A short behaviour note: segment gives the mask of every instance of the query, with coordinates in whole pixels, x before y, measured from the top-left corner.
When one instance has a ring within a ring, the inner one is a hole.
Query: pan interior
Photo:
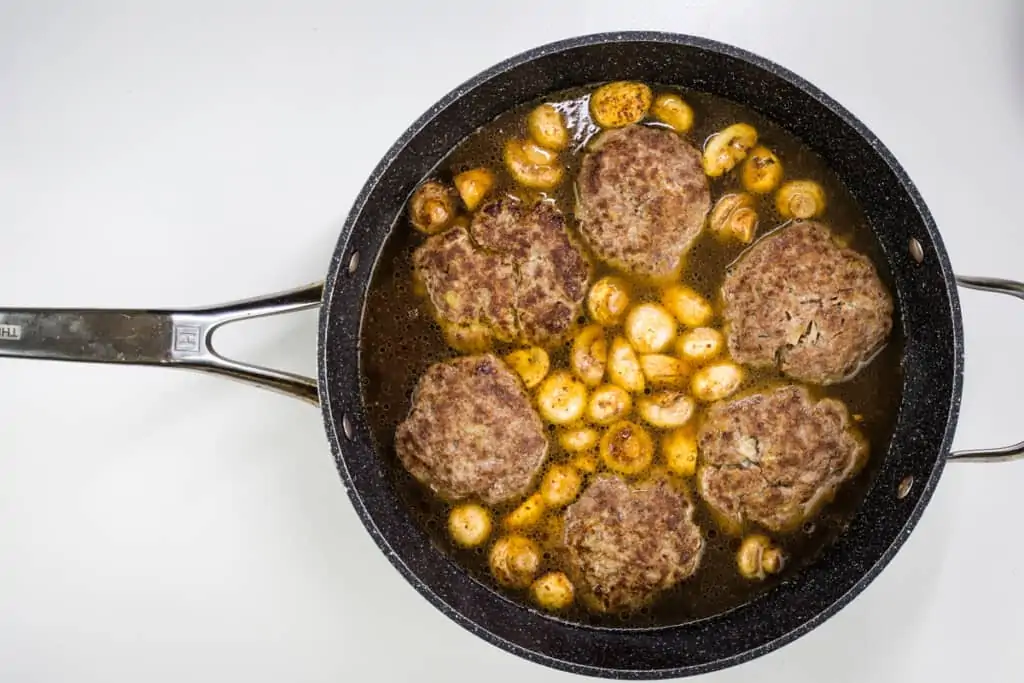
[[[615,628],[649,628],[679,624],[723,613],[760,596],[780,582],[798,578],[800,570],[839,535],[852,516],[870,484],[892,436],[901,395],[902,326],[897,315],[892,338],[876,357],[850,381],[814,389],[817,396],[839,398],[856,418],[875,455],[853,481],[845,483],[835,501],[796,531],[773,537],[788,554],[785,571],[762,582],[745,579],[736,571],[735,556],[740,539],[720,532],[688,480],[691,497],[698,501],[696,519],[705,533],[706,549],[697,575],[660,596],[650,608],[628,614],[602,615],[578,605],[558,616],[571,621]],[[371,277],[360,335],[364,403],[378,452],[389,465],[396,489],[418,528],[474,579],[529,606],[527,591],[503,591],[488,571],[486,548],[461,549],[446,534],[446,520],[451,506],[406,474],[394,450],[395,428],[408,412],[415,383],[430,364],[458,355],[447,346],[423,299],[412,292],[412,252],[426,240],[402,213],[391,230]],[[855,249],[870,256],[890,290],[893,282],[880,248],[861,209],[842,182],[813,151],[785,129],[737,103],[705,93],[683,90],[667,84],[655,84],[654,91],[679,93],[695,110],[697,125],[686,137],[696,145],[727,125],[741,120],[758,128],[760,142],[783,158],[787,178],[813,179],[824,187],[829,203],[824,220]],[[501,150],[508,138],[526,136],[525,115],[541,101],[555,103],[560,110],[573,112],[574,130],[589,130],[586,100],[593,87],[552,93],[502,114],[461,141],[430,175],[450,184],[453,174],[483,166],[499,173],[494,196],[518,191],[503,169]],[[683,281],[714,302],[728,264],[743,253],[744,244],[720,242],[706,230],[688,257]],[[581,141],[576,154],[562,153],[567,165],[567,180],[548,196],[569,217],[573,204],[572,181],[583,153]],[[768,194],[757,197],[761,236],[785,223]],[[743,190],[734,172],[712,182],[712,199]],[[541,539],[548,558],[545,569],[565,570],[558,543]],[[769,387],[786,380],[779,372],[758,371],[750,385]],[[564,366],[567,352],[565,348],[552,353],[553,367]],[[551,431],[552,460],[565,460]],[[594,278],[617,272],[600,265]],[[517,347],[503,344],[495,350],[501,355]],[[634,282],[634,294],[644,294],[644,286]],[[508,513],[515,504],[499,507],[498,514]],[[656,289],[645,293],[656,299]]]

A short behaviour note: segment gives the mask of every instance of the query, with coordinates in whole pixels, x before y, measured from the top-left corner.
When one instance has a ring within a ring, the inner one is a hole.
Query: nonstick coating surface
[[[951,443],[959,408],[963,359],[960,309],[948,258],[930,214],[909,179],[883,145],[848,112],[804,80],[756,56],[728,46],[688,36],[651,33],[622,33],[588,36],[545,46],[511,59],[479,75],[442,99],[404,134],[376,168],[357,199],[337,244],[326,285],[319,335],[319,385],[324,420],[340,474],[361,520],[389,559],[414,587],[447,615],[486,640],[516,654],[553,667],[584,674],[622,678],[667,678],[701,673],[739,663],[788,643],[828,618],[865,588],[905,541],[930,498]],[[685,625],[645,630],[595,628],[568,623],[519,605],[474,580],[428,540],[398,498],[386,459],[376,455],[362,406],[359,335],[366,288],[381,247],[415,186],[467,134],[509,108],[554,91],[620,78],[674,84],[732,99],[765,115],[803,139],[842,178],[867,215],[892,273],[905,341],[903,401],[891,444],[874,482],[846,532],[813,563],[794,578],[752,602],[727,613]],[[909,253],[911,238],[921,242],[925,258],[918,264]],[[896,493],[909,476],[914,483],[902,499]]]

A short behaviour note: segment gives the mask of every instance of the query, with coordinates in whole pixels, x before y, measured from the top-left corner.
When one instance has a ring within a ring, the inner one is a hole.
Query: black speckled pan
[[[319,402],[341,478],[364,525],[391,562],[422,595],[467,629],[501,648],[550,667],[610,678],[670,678],[712,671],[750,659],[792,641],[822,622],[859,594],[900,548],[927,505],[948,457],[994,461],[1021,455],[1024,444],[991,451],[949,454],[961,396],[963,342],[956,281],[934,222],[909,178],[881,142],[845,109],[810,84],[776,65],[730,46],[688,36],[652,33],[622,33],[587,36],[542,47],[498,64],[447,95],[412,125],[381,161],[359,195],[340,236],[324,285],[218,307],[185,311],[0,310],[0,355],[94,362],[169,365],[223,374]],[[466,136],[504,111],[553,91],[623,78],[676,85],[732,99],[772,119],[811,146],[843,180],[866,213],[893,278],[905,346],[903,399],[894,436],[871,488],[846,532],[796,577],[732,612],[684,625],[652,629],[612,629],[573,625],[519,606],[470,577],[434,546],[400,503],[385,459],[375,454],[360,387],[360,329],[365,293],[378,254],[415,186]],[[321,305],[318,381],[239,363],[217,355],[209,341],[218,326],[239,319]],[[1024,297],[1024,284],[964,277],[960,284]]]

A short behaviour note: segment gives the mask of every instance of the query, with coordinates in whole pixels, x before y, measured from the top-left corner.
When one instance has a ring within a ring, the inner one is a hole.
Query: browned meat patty
[[[564,216],[551,204],[537,203],[531,207],[510,197],[487,203],[476,213],[468,230],[457,227],[443,234],[429,238],[414,254],[414,266],[440,321],[458,324],[482,323],[491,329],[495,338],[550,347],[564,342],[571,333],[574,322],[581,313],[590,275],[590,267],[579,249],[569,238]]]
[[[736,361],[756,366],[776,366],[788,376],[805,381],[824,384],[839,382],[849,377],[883,345],[892,329],[893,301],[871,262],[863,255],[835,244],[827,227],[815,222],[797,222],[768,235],[748,250],[726,275],[722,291],[729,349]]]
[[[486,325],[497,339],[510,342],[520,335],[515,309],[515,295],[519,279],[513,259],[507,255],[487,253],[474,245],[467,230],[457,226],[444,233],[430,237],[415,252],[413,258],[416,275],[424,286],[436,314],[440,321],[463,325],[478,323]]]
[[[528,208],[521,202],[508,197],[485,205],[475,215],[470,228],[472,236],[480,246],[487,250],[510,256],[518,266],[519,278],[515,301],[521,332],[525,341],[543,346],[554,346],[566,340],[577,317],[581,314],[590,275],[590,266],[577,246],[572,243],[567,232],[565,218],[553,205],[541,202]]]
[[[476,497],[490,504],[499,503],[524,494],[530,487],[548,452],[548,443],[543,426],[518,378],[495,356],[486,354],[453,359],[430,366],[418,382],[408,416],[397,428],[395,440],[397,453],[408,472],[444,499],[453,500]]]
[[[700,495],[725,523],[738,528],[747,522],[757,523],[773,531],[789,530],[815,514],[822,504],[830,500],[840,484],[851,476],[867,458],[867,444],[851,426],[845,406],[835,399],[813,400],[806,388],[789,385],[711,406],[698,434],[699,460],[697,487]]]
[[[584,157],[578,179],[576,215],[585,241],[598,258],[620,269],[639,276],[657,279],[668,279],[679,271],[683,257],[701,232],[711,205],[709,185],[701,164],[701,152],[671,130],[633,125],[601,133]]]
[[[565,513],[564,541],[570,562],[587,600],[597,609],[611,612],[635,609],[650,601],[658,592],[669,588],[693,575],[699,566],[704,545],[701,530],[693,520],[694,506],[687,495],[674,489],[664,480],[656,480],[630,486],[618,477],[606,476],[596,480]]]

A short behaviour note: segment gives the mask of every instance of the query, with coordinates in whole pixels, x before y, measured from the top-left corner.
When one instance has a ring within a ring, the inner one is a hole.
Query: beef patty
[[[398,456],[410,474],[445,499],[454,500],[475,497],[489,504],[499,503],[524,494],[530,487],[548,452],[548,443],[542,423],[532,407],[528,396],[515,374],[492,354],[458,358],[434,364],[428,368],[417,384],[409,414],[396,430],[395,441]]]
[[[565,513],[564,541],[570,563],[586,600],[599,610],[612,612],[633,610],[644,605],[658,593],[692,576],[699,566],[704,544],[700,529],[693,520],[694,506],[687,495],[674,489],[665,481],[658,479],[631,486],[618,477],[604,476],[596,480]]]
[[[871,262],[863,255],[835,243],[828,228],[817,222],[797,222],[771,233],[752,246],[727,273],[722,289],[729,350],[736,361],[756,366],[776,366],[788,376],[805,381],[824,384],[839,382],[850,376],[882,346],[892,330],[893,301]]]
[[[596,256],[615,267],[638,276],[666,280],[679,272],[683,257],[701,232],[711,205],[709,185],[701,164],[701,153],[672,130],[632,125],[601,133],[583,159],[577,183],[577,201],[576,213],[584,239]]]
[[[571,333],[574,322],[581,313],[590,274],[590,267],[579,249],[569,238],[564,217],[553,205],[541,202],[529,207],[520,201],[508,197],[487,203],[475,215],[468,229],[457,227],[428,239],[416,251],[413,257],[417,277],[424,285],[439,322],[458,325],[483,324],[496,339],[552,347],[564,342]]]
[[[840,484],[851,476],[866,461],[868,448],[865,440],[850,426],[846,407],[836,399],[814,400],[803,386],[788,385],[711,405],[698,434],[699,461],[697,488],[700,495],[728,526],[740,527],[746,522],[754,522],[774,531],[788,531],[815,514],[822,504],[830,500]]]
[[[455,227],[441,234],[430,237],[415,252],[413,257],[415,276],[423,284],[439,322],[457,325],[483,324],[496,339],[513,342],[520,334],[515,310],[515,300],[518,278],[514,260],[508,255],[486,253],[472,242],[468,230],[462,227]]]

